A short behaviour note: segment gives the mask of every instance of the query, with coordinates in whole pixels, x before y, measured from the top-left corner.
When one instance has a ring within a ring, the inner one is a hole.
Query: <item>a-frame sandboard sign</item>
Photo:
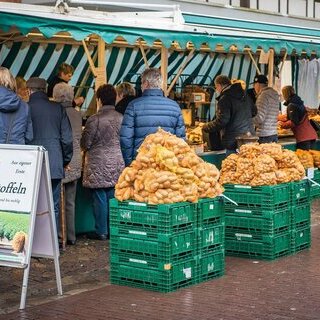
[[[24,269],[22,289],[20,304],[20,310],[25,308],[30,267],[31,257],[41,257],[54,259],[58,294],[62,296],[62,288],[59,263],[59,250],[53,204],[48,155],[47,151],[42,147],[37,146],[9,145],[0,144],[0,266],[4,266]]]

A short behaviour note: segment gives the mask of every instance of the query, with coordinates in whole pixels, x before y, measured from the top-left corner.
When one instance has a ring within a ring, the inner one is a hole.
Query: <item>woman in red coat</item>
[[[295,94],[295,92],[292,86],[286,86],[282,88],[282,94],[285,101],[284,105],[287,105],[287,120],[280,123],[281,127],[285,129],[291,128],[294,134],[297,143],[296,144],[297,149],[307,150],[312,149],[317,138],[317,134],[309,121],[307,112],[303,102],[299,96]]]

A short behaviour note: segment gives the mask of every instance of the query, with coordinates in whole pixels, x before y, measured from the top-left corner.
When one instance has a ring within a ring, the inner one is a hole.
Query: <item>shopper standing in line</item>
[[[69,85],[63,82],[56,85],[53,90],[53,95],[54,101],[59,103],[64,107],[70,122],[72,128],[73,142],[73,155],[71,160],[65,171],[65,177],[62,181],[64,187],[65,199],[65,214],[66,218],[67,240],[68,245],[76,245],[75,222],[75,202],[76,198],[77,182],[81,175],[82,160],[80,146],[80,142],[82,130],[82,118],[80,112],[73,108],[72,103],[74,96],[74,89]]]
[[[31,112],[31,117],[33,125],[33,139],[29,144],[42,146],[48,151],[51,179],[55,215],[56,221],[57,231],[59,234],[60,218],[60,207],[61,181],[64,177],[64,168],[68,165],[72,158],[73,152],[73,148],[72,129],[67,115],[65,110],[60,103],[49,101],[46,90],[47,88],[47,83],[45,79],[33,77],[27,81],[27,86],[30,92],[29,104]]]
[[[185,138],[185,126],[181,110],[178,104],[174,101],[164,96],[162,89],[162,77],[159,69],[153,68],[144,70],[141,79],[142,96],[130,102],[125,112],[120,133],[121,146],[126,166],[130,165],[136,156],[137,150],[147,135],[154,133],[157,131],[159,127],[181,138]]]
[[[33,130],[29,105],[21,99],[16,93],[16,81],[8,69],[4,67],[0,67],[0,143],[5,144],[25,144],[29,142],[33,139]]]
[[[81,147],[85,154],[83,177],[83,186],[91,189],[93,200],[93,209],[95,221],[95,233],[88,234],[89,239],[106,240],[109,238],[109,200],[114,198],[114,188],[120,175],[124,168],[124,162],[121,151],[120,144],[120,131],[123,115],[115,110],[116,91],[112,85],[105,84],[99,87],[96,93],[98,112],[94,115],[88,118],[81,139]]]

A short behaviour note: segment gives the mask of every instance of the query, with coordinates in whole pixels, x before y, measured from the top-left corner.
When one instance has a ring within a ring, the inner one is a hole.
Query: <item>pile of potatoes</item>
[[[222,167],[219,182],[222,184],[238,184],[255,186],[272,185],[300,180],[305,176],[305,170],[298,157],[293,151],[282,149],[281,145],[274,143],[259,144],[253,143],[251,144],[241,145],[239,154],[233,154],[226,158],[222,163]]]
[[[315,167],[320,168],[320,151],[314,150],[305,150],[297,149],[296,152],[297,155],[302,164],[303,164],[304,168],[311,168]]]
[[[139,149],[137,156],[130,166],[125,168],[121,175],[115,188],[115,196],[118,200],[122,201],[131,199],[137,201],[152,204],[174,203],[186,201],[193,202],[197,202],[199,198],[215,197],[223,192],[223,189],[218,182],[219,178],[219,171],[214,165],[205,162],[197,156],[185,141],[159,128],[157,132],[146,137]]]

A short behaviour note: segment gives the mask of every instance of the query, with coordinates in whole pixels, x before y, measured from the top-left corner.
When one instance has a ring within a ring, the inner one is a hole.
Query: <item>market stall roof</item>
[[[254,51],[261,47],[265,52],[271,47],[278,53],[282,48],[291,53],[293,49],[298,53],[304,51],[308,53],[320,51],[320,31],[316,29],[304,28],[299,26],[277,25],[252,21],[236,20],[229,18],[224,18],[208,16],[199,16],[180,12],[177,7],[171,12],[130,12],[112,13],[97,11],[85,10],[81,8],[70,8],[63,2],[53,7],[6,3],[0,3],[0,31],[5,32],[12,32],[15,26],[24,36],[37,29],[48,39],[59,32],[67,32],[76,40],[82,40],[92,34],[100,35],[108,43],[113,43],[120,35],[128,44],[133,45],[141,39],[149,46],[160,40],[165,47],[171,47],[173,43],[177,43],[182,50],[190,44],[199,50],[204,44],[214,51],[220,44],[227,50],[231,47],[236,46],[238,51],[243,51],[246,47]]]

